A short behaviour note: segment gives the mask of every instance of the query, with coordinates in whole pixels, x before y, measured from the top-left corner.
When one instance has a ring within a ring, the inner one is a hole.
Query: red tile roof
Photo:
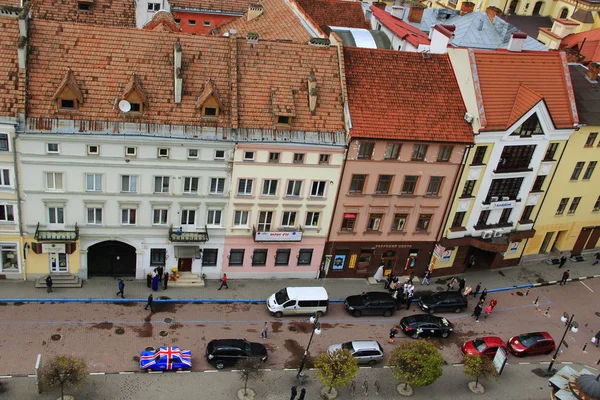
[[[572,128],[578,119],[568,66],[563,52],[538,52],[518,53],[487,51],[477,51],[469,50],[471,57],[472,68],[478,79],[478,85],[475,89],[480,91],[483,104],[483,111],[480,116],[484,131],[501,130],[507,130],[515,120],[514,110],[516,101],[520,104],[519,111],[523,111],[541,97],[545,102],[556,128]]]
[[[90,7],[90,11],[79,11],[77,0],[32,0],[31,9],[34,18],[59,21],[79,22],[91,24],[99,24],[104,25],[136,27],[136,15],[135,2],[132,0],[94,0]]]
[[[508,120],[508,126],[512,125],[516,122],[525,114],[530,110],[543,99],[540,95],[536,93],[524,86],[520,85],[510,114]]]
[[[149,30],[169,32],[181,32],[182,30],[180,26],[176,23],[171,13],[163,10],[162,10],[155,13],[151,20],[144,25],[142,29]]]
[[[24,75],[23,71],[19,71],[17,50],[19,41],[19,34],[18,19],[14,18],[0,16],[0,54],[3,54],[0,58],[0,116],[16,117],[19,113],[23,111],[24,101]]]
[[[447,54],[431,54],[425,57],[420,53],[344,47],[346,81],[352,126],[351,137],[358,137],[436,142],[472,143],[474,141],[472,127],[464,119],[466,109]]]
[[[240,13],[247,12],[249,3],[257,2],[254,0],[169,0],[170,8],[189,10],[207,10],[229,12],[238,12]]]
[[[294,0],[301,8],[319,27],[324,25],[329,26],[347,27],[371,29],[370,24],[366,21],[365,16],[362,10],[362,6],[360,2],[355,2],[335,0]]]
[[[583,63],[596,62],[600,62],[600,28],[594,29],[584,32],[568,35],[563,38],[559,46],[561,48],[575,48],[579,49],[579,53],[584,56]]]
[[[430,41],[427,34],[421,30],[411,25],[383,10],[375,6],[371,6],[370,8],[374,16],[380,23],[388,28],[396,35],[405,40],[415,47],[418,47],[419,44],[429,45]]]
[[[19,7],[20,9],[21,5],[20,0],[0,0],[0,7]]]

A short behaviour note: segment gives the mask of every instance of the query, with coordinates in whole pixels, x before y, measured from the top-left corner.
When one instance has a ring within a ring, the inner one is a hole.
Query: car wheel
[[[447,338],[449,336],[449,332],[443,332],[441,336],[443,338]]]
[[[360,317],[362,316],[362,312],[357,310],[353,312],[353,316],[356,317]]]
[[[146,346],[145,351],[154,351],[155,349],[154,347],[150,346],[148,347],[147,348]]]
[[[383,316],[386,317],[390,317],[392,315],[392,311],[390,310],[386,310],[385,312],[384,310]]]
[[[367,364],[370,366],[372,366],[376,364],[376,360],[370,360]]]
[[[215,367],[219,370],[223,369],[225,367],[225,363],[224,362],[219,360],[215,363]]]
[[[153,370],[151,368],[147,368],[145,371],[148,373],[152,372]]]
[[[319,318],[323,316],[324,315],[322,311],[317,311],[316,314]]]
[[[553,350],[549,350],[543,354],[548,355],[552,352],[552,351]]]
[[[456,310],[455,308],[455,313],[459,313],[463,311],[463,309],[461,308],[457,308]]]
[[[282,312],[276,312],[275,314],[274,312],[274,317],[279,318],[280,318],[284,315],[283,314]]]

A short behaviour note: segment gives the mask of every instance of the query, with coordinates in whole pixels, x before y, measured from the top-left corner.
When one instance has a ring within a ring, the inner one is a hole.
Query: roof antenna
[[[431,54],[429,49],[427,50],[425,50],[422,52],[421,53],[424,60],[426,59],[430,59],[431,58]]]

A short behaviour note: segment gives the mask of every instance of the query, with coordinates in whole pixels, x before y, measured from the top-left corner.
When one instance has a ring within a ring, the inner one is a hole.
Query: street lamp
[[[564,312],[560,319],[566,325],[565,331],[559,343],[552,359],[546,372],[547,376],[553,374],[552,368],[557,357],[560,351],[565,338],[567,333],[568,333],[569,329],[574,333],[578,333],[578,323],[574,321],[574,314],[570,316],[568,313]]]
[[[320,335],[321,332],[319,320],[319,313],[315,313],[315,315],[310,317],[309,321],[313,324],[311,335],[307,346],[305,350],[301,364],[299,370],[297,374],[297,378],[303,376],[303,370],[308,354],[309,349],[313,338],[314,334]]]

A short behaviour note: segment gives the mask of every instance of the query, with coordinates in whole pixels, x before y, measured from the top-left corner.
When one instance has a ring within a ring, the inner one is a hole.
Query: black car
[[[400,326],[404,333],[413,338],[437,336],[440,336],[444,338],[448,337],[453,330],[453,326],[447,319],[428,314],[415,314],[417,315],[408,316],[401,319]]]
[[[449,292],[440,292],[429,295],[423,296],[419,300],[418,304],[422,310],[429,313],[440,312],[454,312],[458,313],[468,309],[468,300],[459,292],[451,291]]]
[[[381,315],[388,317],[392,315],[396,309],[396,300],[389,294],[385,292],[363,292],[362,294],[350,296],[346,298],[344,304],[346,311],[355,317],[359,317],[363,315]]]
[[[209,363],[218,369],[222,369],[228,366],[234,366],[239,360],[250,358],[255,358],[264,361],[267,359],[267,351],[264,345],[259,343],[255,343],[240,339],[216,339],[208,343],[206,350],[206,356]]]

